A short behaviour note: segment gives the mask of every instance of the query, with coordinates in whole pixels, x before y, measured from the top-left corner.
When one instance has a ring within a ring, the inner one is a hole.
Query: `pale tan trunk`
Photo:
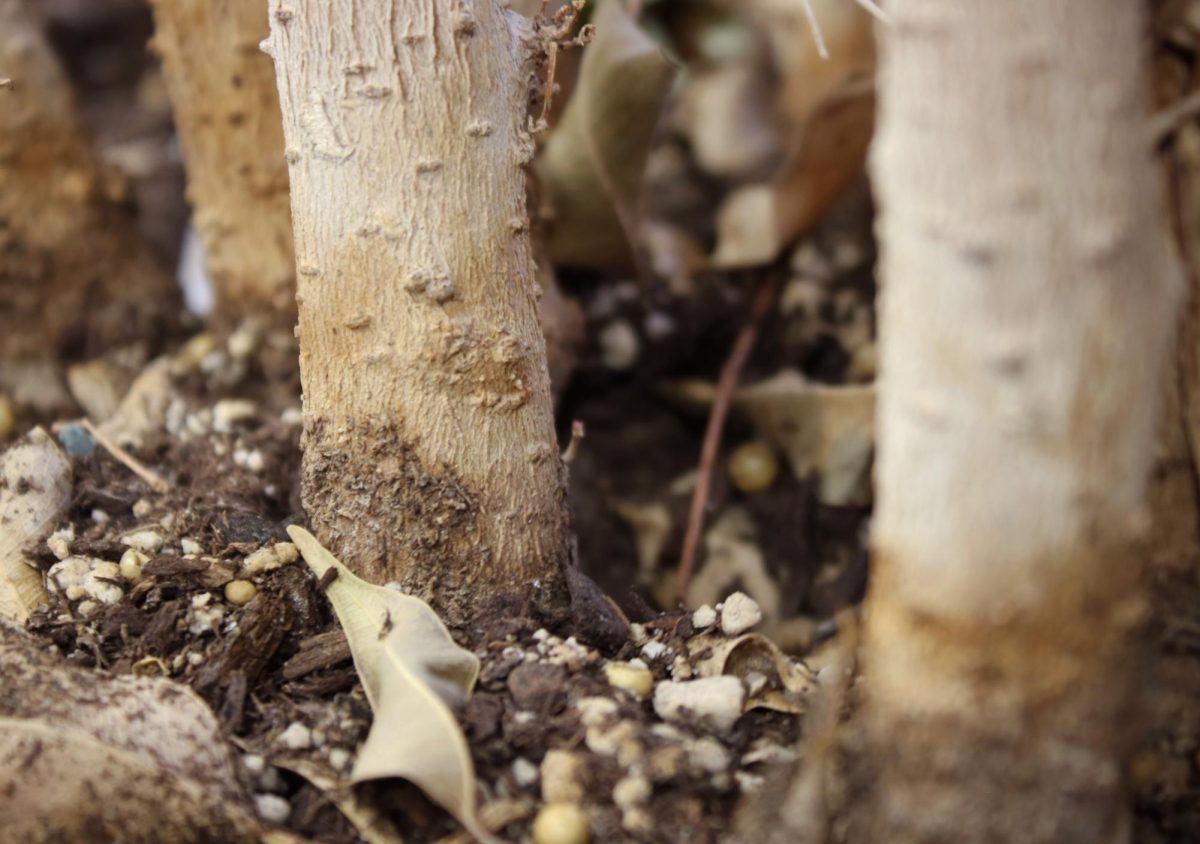
[[[515,595],[549,607],[562,599],[560,570],[567,548],[563,471],[555,443],[544,341],[539,326],[525,199],[525,168],[534,149],[525,118],[531,68],[524,21],[492,0],[383,0],[272,0],[269,48],[275,59],[289,160],[298,273],[301,369],[305,392],[304,500],[318,535],[355,570],[374,581],[396,580],[433,599],[452,621],[468,618],[494,595]]]
[[[154,43],[161,54],[188,176],[188,196],[193,209],[193,221],[204,245],[206,264],[217,291],[219,312],[233,320],[249,312],[274,312],[287,322],[294,313],[294,263],[282,121],[272,64],[258,47],[268,32],[267,0],[153,0],[156,28]]]
[[[18,0],[0,0],[0,79],[7,80],[0,85],[0,391],[11,391],[19,401],[49,409],[66,397],[55,374],[59,357],[83,358],[136,338],[146,338],[161,329],[162,317],[174,312],[175,292],[168,275],[156,264],[138,237],[131,216],[114,199],[122,187],[112,174],[102,174],[74,106],[69,85],[28,7]]]
[[[868,602],[866,660],[870,749],[879,774],[875,840],[894,842],[1117,842],[1128,837],[1121,764],[1134,733],[1127,717],[1136,664],[1133,635],[1145,612],[1135,538],[1144,522],[1147,478],[1178,290],[1159,229],[1161,213],[1145,130],[1142,4],[1125,0],[1021,1],[927,0],[889,5],[894,25],[883,30],[879,131],[871,161],[881,209],[881,366],[874,578]]]

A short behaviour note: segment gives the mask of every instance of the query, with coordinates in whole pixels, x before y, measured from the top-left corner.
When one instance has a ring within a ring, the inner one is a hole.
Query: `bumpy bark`
[[[1145,520],[1146,486],[1178,287],[1159,226],[1162,218],[1146,135],[1142,4],[1122,0],[996,3],[991,0],[929,0],[888,6],[895,23],[883,31],[879,131],[871,162],[880,204],[882,295],[874,577],[867,615],[868,731],[879,778],[875,840],[894,842],[1117,842],[1128,836],[1121,766],[1133,732],[1127,712],[1136,675],[1136,631],[1145,613],[1136,540]]]
[[[466,619],[492,596],[519,594],[546,608],[560,603],[567,534],[563,472],[554,437],[544,341],[540,330],[525,199],[525,169],[535,148],[525,119],[531,55],[524,21],[492,0],[383,0],[272,0],[269,51],[275,58],[287,147],[297,256],[301,367],[305,393],[304,500],[316,532],[348,565],[374,581],[396,580],[429,597],[452,621]]]
[[[48,406],[65,397],[54,373],[58,359],[91,356],[113,345],[154,335],[161,328],[163,315],[173,313],[176,296],[173,283],[139,240],[129,213],[114,199],[121,187],[109,174],[102,174],[73,104],[69,84],[29,10],[20,0],[0,0],[0,117],[0,362],[0,391],[12,391],[20,401]]]
[[[249,312],[276,312],[284,322],[294,313],[294,261],[282,122],[271,60],[258,47],[268,32],[267,0],[153,0],[156,28],[154,42],[161,55],[187,171],[194,224],[204,245],[206,264],[216,286],[220,313],[235,319]]]

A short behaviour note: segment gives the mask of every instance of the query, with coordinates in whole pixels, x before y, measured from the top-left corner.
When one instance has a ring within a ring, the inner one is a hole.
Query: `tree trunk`
[[[248,312],[275,313],[275,320],[290,325],[294,311],[294,261],[282,122],[272,64],[258,46],[268,32],[267,0],[153,0],[156,28],[154,43],[161,55],[187,171],[194,224],[204,245],[206,264],[217,291],[218,308],[223,315],[237,320]]]
[[[867,607],[868,737],[879,777],[873,840],[896,842],[1116,842],[1128,834],[1121,765],[1134,733],[1127,716],[1138,663],[1134,635],[1145,614],[1138,549],[1159,399],[1178,290],[1160,227],[1161,210],[1145,127],[1143,4],[1121,0],[999,3],[989,0],[927,0],[889,6],[894,25],[883,30],[879,129],[871,161],[881,209],[881,368],[873,581]]]
[[[155,262],[137,234],[131,216],[116,201],[122,186],[101,170],[74,107],[69,84],[34,18],[21,0],[0,0],[0,161],[0,362],[0,391],[10,391],[18,401],[49,411],[66,398],[57,371],[58,360],[91,357],[110,347],[160,332],[164,317],[175,313],[176,292],[167,273]]]
[[[524,21],[492,0],[382,0],[272,0],[269,50],[275,58],[290,172],[297,265],[302,378],[305,390],[304,501],[317,534],[354,570],[373,581],[395,580],[428,597],[452,622],[469,618],[489,597],[519,595],[547,609],[563,600],[561,569],[567,550],[564,479],[554,435],[544,340],[539,325],[525,198],[525,168],[535,150],[525,117],[533,51]]]

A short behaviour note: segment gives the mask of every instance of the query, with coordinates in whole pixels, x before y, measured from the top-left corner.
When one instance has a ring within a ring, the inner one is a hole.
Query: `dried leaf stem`
[[[85,417],[81,422],[82,427],[91,435],[96,442],[104,448],[116,459],[146,483],[156,492],[161,494],[169,491],[170,486],[167,482],[147,468],[129,453],[104,434]]]
[[[762,283],[755,296],[749,320],[743,325],[722,368],[709,417],[701,450],[697,481],[690,507],[681,556],[677,585],[677,596],[681,602],[686,599],[704,521],[713,471],[721,441],[724,425],[738,381],[755,343],[760,326],[775,300],[781,277],[780,272],[774,271]]]

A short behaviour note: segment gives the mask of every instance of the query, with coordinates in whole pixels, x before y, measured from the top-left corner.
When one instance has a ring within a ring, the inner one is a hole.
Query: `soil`
[[[191,686],[211,704],[241,760],[246,796],[276,794],[289,802],[284,828],[321,842],[358,841],[358,833],[338,810],[327,784],[343,776],[372,719],[345,642],[320,585],[300,561],[248,576],[240,569],[254,552],[286,540],[285,527],[306,522],[299,498],[299,414],[289,379],[266,378],[259,367],[238,367],[218,346],[204,363],[174,379],[178,393],[167,413],[167,429],[133,453],[171,487],[158,495],[101,447],[74,457],[74,495],[67,523],[71,554],[117,562],[134,534],[151,530],[163,541],[142,566],[140,583],[116,582],[121,597],[109,604],[52,593],[51,605],[31,618],[29,630],[53,643],[68,661],[114,673],[162,673]],[[477,692],[458,714],[477,767],[483,819],[506,840],[522,840],[544,798],[568,796],[589,808],[594,840],[726,841],[758,791],[771,789],[805,752],[805,716],[752,709],[726,734],[695,722],[665,723],[647,701],[608,683],[604,665],[641,658],[659,681],[689,676],[704,653],[689,654],[688,642],[698,635],[690,613],[656,609],[652,592],[635,588],[637,566],[632,531],[613,516],[598,490],[661,490],[694,459],[702,420],[682,417],[648,385],[616,378],[611,387],[564,409],[564,418],[583,417],[590,430],[573,465],[572,480],[585,571],[612,591],[635,622],[630,640],[606,634],[585,609],[558,629],[546,630],[537,618],[499,616],[457,633],[483,662]],[[1200,838],[1200,614],[1196,583],[1187,565],[1156,572],[1155,658],[1145,680],[1154,728],[1136,763],[1138,842],[1183,842]],[[793,598],[786,613],[810,617],[825,636],[837,630],[836,612],[855,606],[866,583],[861,531],[866,511],[818,506],[809,486],[786,478],[750,497],[721,482],[713,506],[742,499],[764,527],[762,551]],[[391,781],[359,787],[407,841],[433,841],[456,835],[457,825],[406,783]],[[646,801],[618,806],[613,789],[632,773],[650,784]],[[837,637],[803,649],[813,675],[837,660]],[[570,776],[539,771],[549,751],[568,751],[579,765]],[[224,587],[234,579],[250,579],[258,594],[242,607],[229,602]],[[59,560],[45,542],[30,551],[46,573]],[[803,569],[804,560],[841,560],[834,575]],[[232,398],[249,401],[232,422],[224,421]],[[80,447],[77,429],[59,426],[59,438]],[[765,342],[754,365],[777,352]],[[653,459],[637,460],[638,448],[651,448]],[[308,739],[295,742],[296,723]],[[852,722],[842,737],[852,744]]]
[[[232,431],[187,437],[164,436],[135,455],[171,484],[170,492],[158,496],[100,447],[76,459],[70,554],[117,561],[129,547],[121,539],[150,530],[164,541],[141,567],[143,578],[110,604],[68,599],[61,590],[29,623],[29,630],[53,642],[69,662],[115,673],[164,673],[193,687],[209,702],[242,755],[249,791],[284,795],[292,805],[286,828],[321,841],[356,841],[358,836],[322,791],[287,769],[308,764],[337,776],[365,736],[372,716],[356,677],[346,642],[317,581],[301,562],[251,577],[259,592],[245,607],[231,604],[223,592],[250,553],[286,539],[285,526],[305,520],[297,505],[298,425],[260,415],[237,422]],[[575,751],[582,761],[577,785],[596,802],[593,820],[597,840],[617,840],[622,834],[622,812],[611,803],[612,787],[629,772],[633,759],[643,760],[655,790],[646,809],[656,831],[645,840],[717,841],[742,790],[753,787],[764,759],[790,754],[801,728],[797,716],[754,711],[741,718],[733,731],[717,737],[728,758],[717,770],[689,768],[686,754],[708,731],[683,725],[669,727],[654,715],[652,705],[608,684],[603,664],[653,653],[647,664],[658,680],[688,672],[674,658],[687,653],[686,638],[695,633],[689,613],[657,615],[639,630],[639,640],[599,649],[544,629],[534,618],[496,618],[463,635],[483,661],[477,691],[460,715],[477,767],[486,818],[491,804],[507,808],[514,818],[497,830],[507,837],[525,833],[544,786],[527,778],[551,748]],[[393,785],[374,789],[396,807],[394,822],[407,841],[434,841],[455,831],[454,823],[412,789]],[[586,724],[579,700],[609,698],[616,706],[601,728]],[[287,747],[285,733],[297,721],[311,730],[311,747]],[[260,475],[238,464],[234,453],[259,452],[266,468]],[[47,573],[59,559],[42,543],[32,554]],[[188,413],[194,429],[205,414]]]
[[[768,488],[748,494],[732,484],[724,462],[734,447],[755,437],[746,419],[730,417],[708,512],[709,525],[733,508],[748,512],[779,611],[769,630],[814,683],[792,713],[753,708],[725,732],[691,718],[665,722],[650,701],[609,683],[606,665],[641,660],[659,683],[697,673],[705,655],[692,615],[673,606],[674,579],[690,492],[686,479],[696,466],[708,410],[670,389],[689,379],[714,382],[757,288],[771,273],[784,274],[783,290],[741,380],[749,384],[791,367],[818,383],[870,381],[856,366],[874,339],[874,283],[869,190],[860,183],[820,228],[777,265],[750,272],[701,274],[690,288],[565,272],[559,282],[584,305],[588,338],[557,407],[562,445],[578,419],[587,432],[570,467],[572,505],[581,569],[634,622],[628,637],[617,634],[592,602],[576,602],[574,616],[550,630],[539,619],[500,612],[456,636],[483,662],[476,693],[458,714],[476,766],[483,823],[506,840],[528,840],[532,819],[548,799],[585,806],[595,841],[707,842],[764,839],[795,770],[827,769],[829,782],[813,809],[837,841],[850,835],[855,735],[854,619],[867,584],[869,507],[822,505],[813,478],[796,479],[784,465]],[[293,340],[240,327],[183,347],[209,349],[175,375],[163,429],[132,450],[135,458],[167,482],[169,491],[157,494],[102,447],[74,455],[74,495],[65,521],[71,554],[116,563],[139,531],[161,538],[135,582],[113,580],[120,594],[110,603],[52,592],[50,605],[27,625],[70,662],[113,674],[160,673],[191,686],[213,707],[238,758],[245,801],[271,794],[287,800],[287,817],[271,819],[280,828],[323,843],[364,840],[337,806],[340,785],[371,723],[371,712],[323,589],[301,561],[248,575],[246,558],[287,540],[286,526],[307,522],[299,494],[299,384]],[[1194,559],[1167,559],[1150,572],[1154,608],[1142,676],[1146,735],[1132,767],[1138,844],[1200,841],[1200,588]],[[169,109],[144,58],[131,64],[121,39],[145,40],[145,9],[117,3],[142,29],[121,18],[108,31],[61,13],[55,29],[104,148],[147,156],[134,187],[144,232],[173,263],[185,214],[179,161],[169,154]],[[379,824],[412,842],[465,840],[456,822],[404,782],[387,781],[358,786],[358,795],[382,814]],[[618,503],[662,504],[670,523],[652,565],[639,558],[639,536]],[[661,205],[709,209],[716,185],[687,183],[687,196],[658,196]],[[245,605],[228,600],[226,585],[248,579],[257,592]],[[88,436],[69,424],[56,432],[78,452],[88,449]],[[46,573],[60,560],[44,542],[29,552]],[[712,235],[708,210],[691,226],[701,242]],[[752,586],[735,574],[723,593]],[[249,401],[229,421],[229,400]],[[761,682],[782,692],[769,670]],[[252,354],[234,350],[255,338]]]

